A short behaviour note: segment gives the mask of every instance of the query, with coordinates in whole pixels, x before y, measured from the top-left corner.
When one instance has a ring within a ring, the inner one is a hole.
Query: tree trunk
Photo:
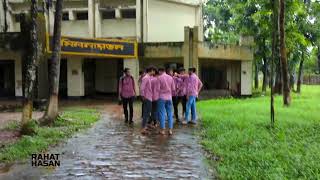
[[[301,93],[301,85],[303,77],[303,73],[304,57],[304,52],[303,50],[301,59],[300,61],[298,73],[297,88],[297,93]]]
[[[268,84],[268,65],[266,57],[264,57],[263,62],[264,60],[263,71],[263,81],[262,88],[262,92],[266,92],[266,91]]]
[[[3,31],[5,34],[8,30],[7,14],[8,7],[7,6],[7,0],[3,0],[3,8],[4,20],[4,24]]]
[[[46,112],[43,119],[44,123],[51,123],[57,118],[58,114],[58,98],[59,88],[60,66],[60,58],[61,54],[60,53],[61,47],[60,43],[61,35],[62,10],[63,0],[57,0],[56,3],[55,19],[54,24],[53,45],[53,50],[52,54],[50,70],[49,69],[50,85],[50,94],[49,101],[48,103]]]
[[[275,81],[276,79],[275,85],[274,92],[278,94],[282,94],[282,85],[283,87],[282,79],[281,64],[279,60],[281,59],[277,58],[275,59],[277,60],[276,63],[277,61],[276,65],[277,63],[276,70],[276,76]]]
[[[279,0],[280,9],[279,16],[279,20],[280,38],[280,56],[281,62],[282,68],[281,66],[282,71],[283,87],[283,103],[285,106],[289,106],[291,102],[290,92],[289,81],[288,69],[287,60],[286,50],[285,41],[285,0]]]
[[[255,62],[255,70],[254,79],[254,83],[255,89],[258,89],[259,85],[259,76],[258,78],[259,72],[259,68],[257,62]]]
[[[278,18],[277,7],[277,0],[271,0],[271,4],[273,5],[273,17],[272,15],[273,20],[272,24],[273,26],[272,39],[272,50],[271,63],[270,82],[271,86],[270,101],[270,111],[271,127],[273,128],[275,123],[275,119],[274,100],[274,87],[273,89],[274,81],[274,63],[276,50],[277,40],[277,35],[278,29],[277,22]]]
[[[320,44],[318,47],[318,72],[320,75]]]
[[[30,40],[30,44],[31,44],[29,56],[25,59],[27,59],[26,66],[25,82],[25,86],[24,90],[25,98],[23,102],[22,123],[22,132],[25,127],[26,124],[30,121],[32,117],[33,105],[33,94],[36,77],[36,63],[38,62],[39,50],[38,44],[37,25],[37,17],[38,13],[37,4],[37,0],[32,0],[31,3],[31,17]]]

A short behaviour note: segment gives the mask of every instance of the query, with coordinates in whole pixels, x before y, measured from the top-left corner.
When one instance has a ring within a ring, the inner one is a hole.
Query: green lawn
[[[91,109],[69,108],[64,110],[60,117],[56,120],[52,126],[39,126],[35,123],[32,123],[35,129],[36,134],[32,136],[24,136],[20,138],[17,142],[8,145],[4,147],[0,148],[0,163],[7,162],[11,162],[17,160],[22,160],[31,157],[31,154],[35,153],[39,153],[46,150],[49,146],[54,145],[66,138],[70,136],[81,129],[87,128],[91,126],[94,122],[98,120],[100,115],[96,110]],[[19,124],[11,124],[7,127],[10,129],[15,129],[19,128]]]
[[[275,129],[269,129],[270,119],[270,97],[262,97],[243,99],[224,99],[204,101],[197,104],[202,117],[202,143],[205,149],[217,157],[218,161],[212,161],[212,164],[217,171],[219,178],[224,179],[320,179],[320,86],[303,86],[302,95],[292,94],[292,105],[288,108],[282,106],[282,96],[275,97],[276,125]]]

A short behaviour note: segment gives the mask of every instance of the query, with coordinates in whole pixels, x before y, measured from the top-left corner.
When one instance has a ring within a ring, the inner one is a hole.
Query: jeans
[[[168,125],[169,129],[172,129],[173,127],[173,121],[172,104],[172,100],[167,100],[159,99],[158,102],[159,111],[160,121],[160,127],[161,129],[165,129],[165,121],[167,117],[168,119]]]
[[[146,98],[143,102],[143,117],[142,124],[142,128],[145,128],[149,119],[151,115],[152,107],[152,101],[151,101],[147,99]]]
[[[128,106],[129,104],[130,117],[130,121],[134,120],[133,119],[133,105],[134,97],[130,97],[128,98],[122,98],[123,108],[124,113],[125,117],[125,121],[128,121],[129,119],[128,110]]]
[[[158,99],[157,101],[153,101],[152,104],[152,112],[151,123],[152,121],[154,125],[155,124],[159,121],[159,116],[158,103]]]
[[[191,116],[193,122],[196,122],[196,96],[189,96],[188,100],[187,101],[186,107],[185,118],[188,123],[189,121],[189,114],[191,108],[191,114],[192,118]]]
[[[174,96],[173,99],[174,113],[176,120],[179,120],[178,106],[181,101],[183,109],[183,114],[185,113],[186,109],[186,96]]]

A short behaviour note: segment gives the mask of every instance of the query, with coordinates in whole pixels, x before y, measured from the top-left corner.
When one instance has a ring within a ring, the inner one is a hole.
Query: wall
[[[135,37],[136,35],[136,19],[109,19],[111,20],[104,19],[106,20],[102,20],[101,27],[101,37]]]
[[[217,45],[205,43],[200,43],[199,46],[198,52],[199,58],[209,58],[216,59],[235,60],[253,60],[253,51],[254,49],[247,46],[231,45],[221,45],[217,44]]]
[[[84,96],[85,92],[84,91],[84,74],[82,68],[83,59],[80,57],[68,57],[67,60],[67,84],[68,88],[67,93],[69,97],[77,97]]]
[[[251,95],[252,93],[252,61],[242,61],[241,64],[241,95]]]
[[[62,21],[62,31],[61,29],[62,35],[68,36],[85,37],[90,37],[89,34],[88,25],[88,21],[86,20],[81,20],[77,21]]]
[[[147,42],[164,42],[168,41],[171,42],[175,42],[184,41],[184,26],[190,26],[192,27],[196,25],[196,6],[190,6],[182,4],[176,3],[172,3],[164,1],[156,0],[148,0],[147,21],[147,33]]]

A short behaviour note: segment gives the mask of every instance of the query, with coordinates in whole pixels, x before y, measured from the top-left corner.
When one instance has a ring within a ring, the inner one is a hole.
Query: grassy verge
[[[7,146],[0,148],[0,162],[11,162],[17,160],[22,160],[29,157],[33,153],[41,152],[47,149],[50,145],[54,145],[66,138],[70,136],[81,129],[87,128],[91,126],[95,122],[99,119],[99,113],[95,110],[89,109],[69,108],[64,111],[61,116],[56,120],[52,126],[48,127],[39,126],[35,123],[33,123],[36,133],[36,135],[30,136],[23,136],[16,142]],[[19,128],[17,125],[11,124],[9,129]]]
[[[268,128],[270,120],[270,97],[263,97],[244,99],[224,99],[204,101],[200,102],[198,106],[203,119],[202,133],[204,148],[216,156],[219,156],[218,161],[212,163],[221,179],[320,179],[320,86],[304,86],[301,95],[293,94],[293,100],[292,104],[289,108],[283,107],[281,95],[275,98],[276,121],[276,125],[275,129]]]

